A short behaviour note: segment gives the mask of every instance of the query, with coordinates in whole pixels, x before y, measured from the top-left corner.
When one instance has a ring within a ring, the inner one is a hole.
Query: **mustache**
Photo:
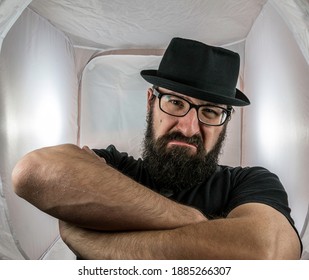
[[[179,141],[196,146],[198,149],[199,150],[203,150],[203,141],[201,136],[196,134],[190,137],[187,137],[180,132],[171,132],[171,133],[161,136],[157,141],[160,146],[164,146],[168,144],[168,142],[172,141],[174,140]]]

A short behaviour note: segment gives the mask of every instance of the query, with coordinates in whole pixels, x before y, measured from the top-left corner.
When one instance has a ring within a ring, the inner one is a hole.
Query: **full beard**
[[[226,131],[226,124],[224,127],[218,138],[217,142],[212,150],[206,151],[204,147],[202,137],[199,135],[195,135],[191,137],[187,137],[179,132],[172,132],[162,136],[155,140],[153,128],[153,122],[152,109],[151,109],[147,118],[147,127],[144,140],[144,147],[142,155],[145,165],[159,192],[165,194],[170,194],[181,191],[190,189],[199,185],[206,181],[216,170],[221,149],[225,139]],[[168,143],[173,140],[177,140],[196,146],[196,153],[192,155],[192,151],[190,147],[177,146],[167,148]]]

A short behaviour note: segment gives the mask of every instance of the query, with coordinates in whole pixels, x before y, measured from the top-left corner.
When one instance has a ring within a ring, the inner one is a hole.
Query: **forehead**
[[[174,95],[182,98],[194,104],[203,105],[214,105],[219,106],[225,108],[227,107],[227,105],[221,104],[216,103],[203,100],[191,97],[182,93],[176,92],[168,89],[162,88],[160,87],[159,89],[161,93],[165,93]]]

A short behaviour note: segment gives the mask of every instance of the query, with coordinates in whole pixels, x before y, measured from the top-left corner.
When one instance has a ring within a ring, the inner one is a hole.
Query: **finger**
[[[105,163],[106,163],[105,159],[99,156],[91,149],[87,146],[86,145],[82,147],[83,150],[87,152],[87,153],[96,157],[97,158],[101,161]]]

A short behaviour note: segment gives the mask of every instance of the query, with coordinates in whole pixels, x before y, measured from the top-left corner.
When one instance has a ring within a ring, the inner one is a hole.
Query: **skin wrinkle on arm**
[[[67,144],[38,150],[27,155],[18,163],[13,172],[13,183],[16,193],[43,211],[55,217],[83,227],[102,230],[141,230],[174,228],[206,219],[198,210],[179,204],[168,199],[139,184],[106,164],[96,156],[76,146]]]

